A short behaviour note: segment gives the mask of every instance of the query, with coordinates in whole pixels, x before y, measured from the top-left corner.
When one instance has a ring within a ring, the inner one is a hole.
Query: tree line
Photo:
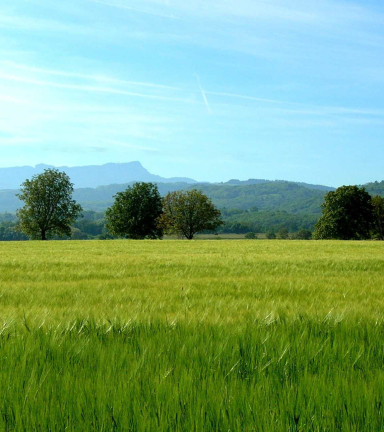
[[[161,239],[164,234],[177,234],[190,240],[199,232],[206,230],[215,230],[223,224],[220,211],[216,208],[208,197],[198,190],[170,192],[162,199],[156,184],[152,183],[137,182],[122,192],[116,193],[114,203],[106,212],[106,227],[113,236],[134,239]],[[72,197],[74,188],[67,174],[54,169],[46,169],[43,174],[36,175],[22,184],[21,191],[17,196],[24,202],[24,206],[17,211],[18,223],[17,230],[32,239],[46,240],[55,236],[70,236],[72,231],[72,225],[82,215],[83,209]]]
[[[243,216],[243,222],[231,221],[231,218],[236,217],[245,210],[233,209],[223,209],[221,213],[206,195],[197,190],[170,192],[162,199],[156,184],[139,182],[114,196],[115,201],[105,215],[90,211],[84,211],[72,197],[73,185],[66,174],[54,169],[48,169],[43,173],[25,181],[18,196],[25,204],[17,213],[18,221],[16,228],[11,215],[0,215],[0,240],[14,240],[60,238],[85,239],[90,237],[103,239],[121,237],[135,239],[153,239],[162,238],[164,234],[174,234],[189,239],[202,232],[211,233],[229,232],[245,234],[248,239],[257,238],[256,232],[266,232],[266,238],[295,239],[314,239],[384,239],[384,198],[378,196],[372,197],[363,187],[345,186],[328,193],[322,206],[322,215],[315,226],[314,233],[312,218],[303,219],[285,212],[261,212],[255,207],[250,208]],[[223,216],[228,218],[224,225]]]

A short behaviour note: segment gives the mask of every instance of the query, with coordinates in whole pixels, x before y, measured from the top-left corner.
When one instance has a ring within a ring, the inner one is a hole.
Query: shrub
[[[256,239],[258,238],[255,232],[248,232],[245,236],[246,239]]]

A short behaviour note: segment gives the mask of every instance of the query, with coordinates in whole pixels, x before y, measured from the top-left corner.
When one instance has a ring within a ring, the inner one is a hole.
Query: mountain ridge
[[[158,175],[150,173],[139,161],[130,161],[132,162],[114,163],[108,163],[100,165],[70,166],[57,166],[41,163],[34,166],[25,165],[21,166],[0,168],[0,190],[10,190],[19,189],[22,183],[34,175],[43,173],[45,169],[50,169],[55,168],[68,174],[76,189],[83,188],[94,188],[113,185],[126,184],[135,181],[142,181],[160,183],[212,184],[238,186],[241,185],[251,185],[275,182],[281,182],[287,180],[272,180],[251,178],[246,180],[231,179],[225,182],[205,182],[186,177],[174,177],[168,178]],[[287,181],[291,183],[302,185],[311,189],[316,189],[328,191],[336,189],[328,186],[299,182]]]
[[[328,186],[317,185],[300,182],[294,182],[277,180],[251,179],[243,181],[235,179],[220,183],[198,182],[192,179],[180,177],[176,177],[169,179],[152,174],[142,166],[140,162],[130,162],[130,163],[95,165],[84,167],[59,167],[58,169],[64,170],[75,184],[74,197],[86,210],[103,211],[113,203],[113,198],[116,193],[124,190],[136,181],[150,181],[157,184],[161,195],[178,190],[189,190],[197,187],[210,197],[215,205],[221,209],[238,209],[253,212],[255,208],[262,211],[283,211],[293,214],[303,213],[313,215],[320,215],[322,202],[326,193],[336,189]],[[5,189],[1,187],[2,174],[6,173],[15,169],[18,175],[27,173],[23,168],[29,169],[29,175],[21,180],[32,178],[32,174],[54,166],[42,164],[33,167],[0,168],[0,213],[9,212],[14,212],[23,205],[15,194],[19,192],[19,187]],[[363,184],[371,195],[384,195],[384,181]],[[88,181],[84,184],[99,184],[95,187],[78,187],[82,183],[77,179],[82,176]],[[109,179],[116,180],[108,184],[102,184]],[[104,176],[100,174],[100,170],[104,172]],[[130,181],[122,181],[127,177]]]
[[[34,175],[43,173],[45,169],[54,168],[66,172],[77,189],[89,187],[94,188],[105,185],[128,183],[134,181],[141,181],[163,183],[175,183],[180,182],[194,184],[196,180],[185,177],[176,177],[166,178],[158,175],[152,174],[146,169],[142,165],[139,161],[135,161],[125,163],[108,163],[101,165],[95,165],[68,167],[64,166],[56,167],[52,165],[38,164],[34,167],[28,166],[0,168],[0,190],[9,189],[19,189],[20,185],[27,179],[29,179]]]

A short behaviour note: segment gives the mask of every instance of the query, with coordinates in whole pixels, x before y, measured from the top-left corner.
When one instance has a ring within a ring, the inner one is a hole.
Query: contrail
[[[212,111],[209,104],[207,99],[206,94],[201,84],[199,76],[196,73],[195,76],[197,80],[198,85],[200,90],[205,104],[207,108],[209,114],[212,114]]]
[[[345,107],[341,106],[329,106],[308,104],[299,102],[262,98],[245,94],[241,94],[226,92],[205,91],[202,86],[198,75],[194,74],[196,78],[199,90],[186,89],[147,82],[143,82],[127,81],[118,79],[64,71],[39,68],[20,64],[9,61],[0,61],[0,65],[7,65],[17,69],[46,74],[48,75],[81,78],[113,84],[120,84],[141,86],[151,88],[156,88],[167,90],[179,91],[182,97],[186,92],[195,94],[200,93],[209,114],[213,114],[207,96],[211,95],[226,98],[231,98],[280,105],[285,105],[295,107],[304,107],[319,110],[324,110],[328,113],[337,114],[348,114],[371,115],[380,117],[384,117],[384,110]],[[107,93],[125,96],[184,103],[190,103],[192,100],[179,97],[165,96],[141,93],[140,91],[126,91],[106,86],[100,87],[92,85],[67,84],[0,73],[0,79],[47,87],[89,92],[102,93]],[[31,104],[28,101],[14,98],[9,96],[0,95],[0,100],[13,103],[24,104]],[[90,1],[98,1],[96,0],[87,0]]]

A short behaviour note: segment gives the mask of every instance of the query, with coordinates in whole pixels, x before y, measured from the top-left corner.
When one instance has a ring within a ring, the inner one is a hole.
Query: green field
[[[19,431],[284,431],[375,431],[384,430],[384,242],[246,241],[81,241],[0,243],[0,334],[0,430]]]

